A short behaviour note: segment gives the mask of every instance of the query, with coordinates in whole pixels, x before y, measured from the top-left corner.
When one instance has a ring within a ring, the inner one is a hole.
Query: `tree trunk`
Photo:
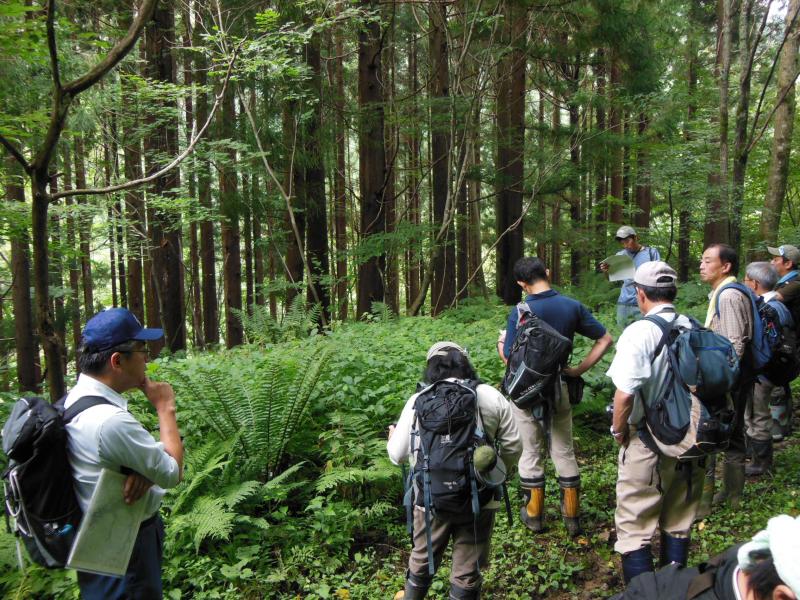
[[[551,233],[551,254],[550,277],[551,282],[557,285],[561,283],[561,250],[560,215],[561,211],[560,204],[560,199],[557,195],[553,200],[552,207],[550,227]],[[557,102],[553,102],[552,116],[553,144],[553,156],[558,156],[560,153],[560,143],[561,111]]]
[[[444,4],[430,3],[430,25],[429,42],[431,78],[430,85],[433,215],[433,228],[437,232],[445,221],[451,221],[440,243],[444,246],[443,251],[433,253],[434,264],[431,291],[431,314],[435,316],[451,305],[455,298],[455,251],[454,228],[452,224],[452,199],[450,189],[451,172],[450,152],[452,145],[450,130],[451,111],[449,96],[449,78],[447,38],[446,34],[447,22],[446,8]]]
[[[635,188],[635,195],[637,211],[634,218],[634,222],[635,226],[643,230],[647,230],[650,225],[650,217],[652,201],[652,188],[650,180],[650,166],[648,152],[646,146],[647,142],[646,138],[646,134],[649,122],[648,116],[644,113],[640,113],[638,127],[637,170]]]
[[[199,239],[200,262],[202,270],[201,296],[202,310],[202,338],[205,343],[214,345],[219,342],[219,310],[217,298],[216,271],[216,253],[214,231],[214,219],[205,216],[200,224]],[[197,86],[196,101],[196,119],[198,123],[205,123],[208,118],[208,97],[205,89],[208,84],[207,71],[207,61],[203,53],[196,53],[195,58],[195,66],[194,75]],[[196,160],[197,170],[198,201],[204,212],[210,212],[213,207],[211,191],[211,178],[209,161],[204,154],[199,154]],[[193,45],[200,46],[204,43],[200,35],[200,28],[196,27],[193,32]]]
[[[335,111],[334,126],[336,165],[334,177],[334,227],[336,259],[336,294],[339,320],[346,320],[348,313],[347,269],[346,192],[346,163],[347,125],[345,118],[345,94],[343,64],[344,57],[343,42],[343,34],[339,29],[335,34],[335,60],[328,63],[333,65],[333,80],[331,86],[335,91]]]
[[[388,46],[386,50],[386,59],[383,63],[384,72],[382,76],[386,92],[386,105],[389,115],[385,122],[385,143],[387,163],[386,167],[387,177],[385,195],[385,208],[386,232],[390,241],[397,228],[397,181],[398,149],[398,113],[395,99],[396,91],[396,83],[395,79],[396,67],[395,49],[396,41],[396,3],[386,7],[386,18],[389,22],[388,27]],[[401,246],[391,240],[387,254],[385,280],[386,284],[385,301],[391,311],[395,314],[399,314],[399,261],[401,253]]]
[[[30,275],[31,271],[29,241],[29,235],[26,229],[22,228],[11,235],[11,263],[13,280],[12,293],[14,312],[15,341],[18,388],[21,393],[28,392],[38,393],[40,389],[36,365],[38,352],[34,330],[34,325],[30,291],[31,285]],[[25,203],[25,194],[22,171],[14,158],[9,155],[6,159],[6,201]],[[57,368],[60,372],[60,363]]]
[[[112,297],[112,307],[119,307],[118,288],[116,236],[116,220],[113,207],[110,203],[107,207],[107,234],[109,254],[110,278]],[[107,187],[111,185],[113,177],[112,174],[112,146],[114,146],[114,151],[116,151],[114,139],[110,131],[104,128],[103,157],[104,185]]]
[[[301,292],[301,284],[304,278],[303,257],[303,247],[306,239],[306,199],[305,170],[302,160],[298,156],[303,150],[299,120],[298,100],[292,99],[285,101],[283,116],[283,132],[285,159],[284,187],[291,198],[294,222],[297,228],[296,234],[292,224],[292,215],[286,213],[284,217],[284,225],[287,243],[286,258],[285,260],[289,282],[286,292],[285,301],[287,308]]]
[[[690,253],[691,232],[690,228],[691,208],[695,191],[687,187],[681,194],[681,205],[679,213],[678,258],[679,265],[678,272],[679,281],[686,282],[689,278],[691,258]],[[698,51],[696,38],[694,32],[690,32],[687,43],[687,85],[688,99],[686,121],[684,133],[684,139],[688,147],[693,138],[692,131],[696,109],[696,100],[698,77]]]
[[[80,344],[82,327],[80,292],[80,266],[79,259],[75,252],[77,245],[77,226],[74,214],[75,199],[68,196],[65,200],[66,212],[66,232],[67,246],[70,250],[68,262],[68,274],[70,293],[67,308],[68,316],[71,322],[73,354],[76,360],[76,371],[77,369],[77,350]],[[72,171],[71,167],[72,161],[69,150],[65,149],[63,153],[64,181],[64,190],[72,190]]]
[[[47,383],[51,401],[59,399],[65,392],[64,374],[62,370],[63,356],[49,300],[49,258],[47,250],[48,236],[47,227],[48,211],[50,200],[47,190],[50,177],[48,164],[32,170],[31,177],[33,197],[32,214],[33,266],[33,281],[35,292],[36,314],[40,338],[44,349],[46,364]]]
[[[612,145],[610,167],[610,202],[612,203],[610,211],[610,219],[612,223],[619,225],[623,224],[623,199],[624,193],[623,186],[624,182],[623,175],[623,133],[621,119],[621,113],[622,109],[618,97],[621,84],[621,71],[618,58],[612,54],[610,61],[610,77],[611,89],[609,95],[612,99],[609,114],[609,128]]]
[[[306,187],[306,220],[307,229],[306,244],[307,258],[311,272],[311,278],[308,282],[309,289],[307,296],[309,303],[316,302],[317,297],[321,303],[324,322],[330,322],[330,273],[328,248],[327,198],[325,188],[324,146],[323,137],[326,133],[322,126],[323,97],[322,86],[321,43],[319,34],[315,34],[305,46],[307,64],[310,70],[311,76],[309,84],[313,100],[311,116],[304,131]]]
[[[383,43],[380,24],[373,19],[363,24],[359,31],[358,58],[359,144],[359,172],[361,200],[361,211],[360,230],[362,244],[367,243],[372,236],[384,234],[385,229],[384,197],[386,176],[386,161],[383,137],[384,127],[384,106],[382,84],[380,80]],[[373,302],[383,302],[385,292],[383,275],[386,263],[385,250],[381,249],[361,261],[358,271],[357,318],[369,312]],[[377,0],[361,0],[360,5],[364,10],[379,15]]]
[[[53,208],[58,206],[59,202],[51,203],[50,218],[50,243],[49,247],[51,264],[50,290],[63,290],[64,286],[63,277],[64,265],[63,256],[65,249],[64,241],[62,237],[62,227],[61,220],[63,216],[63,212],[53,211]],[[66,375],[67,366],[66,349],[66,329],[67,313],[65,307],[65,296],[62,292],[53,297],[51,309],[55,317],[55,326],[62,354],[62,371]],[[51,196],[58,192],[58,179],[57,166],[53,165],[49,183],[49,192]],[[38,374],[37,381],[41,381],[41,373]]]
[[[264,245],[265,241],[262,236],[262,223],[261,225],[263,203],[259,185],[259,178],[255,172],[252,176],[251,206],[252,204],[252,235],[254,258],[254,277],[255,299],[256,306],[265,306],[265,296],[264,292],[265,278]],[[254,106],[255,95],[252,96]]]
[[[524,46],[527,21],[526,9],[506,3],[506,40],[512,47],[500,64],[497,110],[498,159],[496,167],[500,181],[497,199],[497,236],[503,236],[497,247],[497,292],[506,305],[512,305],[519,301],[520,291],[513,274],[513,265],[523,254],[524,245],[522,215],[523,163],[524,151],[526,55]]]
[[[185,305],[184,282],[182,263],[182,242],[180,218],[176,211],[159,208],[152,211],[153,223],[150,229],[152,244],[152,275],[158,297],[158,304],[165,333],[164,343],[173,352],[186,349]],[[173,51],[175,44],[175,25],[174,8],[170,5],[156,7],[152,23],[148,25],[145,38],[147,55],[148,74],[153,81],[176,84],[176,63]],[[149,174],[164,166],[158,156],[168,159],[178,154],[177,122],[161,120],[145,141],[145,155]],[[173,197],[179,185],[179,170],[175,169],[155,181],[152,192],[161,196]],[[174,101],[164,100],[162,106],[177,112],[177,106]]]
[[[192,337],[193,345],[197,348],[204,348],[204,341],[202,323],[202,301],[200,287],[200,257],[198,227],[197,220],[193,218],[189,228],[190,242],[189,256],[190,264],[190,295],[192,307]],[[186,139],[190,140],[195,125],[194,104],[194,97],[195,90],[191,89],[185,100]],[[184,173],[187,180],[189,196],[194,200],[197,196],[196,174],[197,172],[196,155],[193,154]],[[193,52],[185,52],[183,58],[183,76],[184,84],[188,89],[193,87]],[[192,8],[190,4],[183,16],[185,31],[183,37],[183,43],[186,48],[192,47],[191,14]]]
[[[82,290],[85,314],[87,320],[95,314],[93,295],[93,286],[91,264],[91,233],[93,218],[87,209],[87,202],[85,196],[77,196],[77,205],[81,208],[77,221],[79,240]],[[85,151],[82,134],[76,134],[74,140],[74,158],[76,185],[78,189],[86,189]]]
[[[418,98],[418,88],[417,37],[412,35],[409,41],[408,76],[408,86],[411,91],[410,106],[410,120],[406,142],[407,154],[407,190],[408,218],[410,225],[418,230],[420,223],[420,201],[419,186],[420,150]],[[406,290],[406,308],[409,309],[414,301],[419,296],[421,283],[420,250],[418,241],[414,237],[409,245],[406,255],[406,271],[407,275]]]
[[[708,198],[706,206],[706,220],[704,230],[704,247],[714,243],[730,243],[730,222],[728,216],[728,161],[729,155],[728,144],[729,112],[728,107],[729,95],[728,90],[731,56],[731,0],[718,0],[717,7],[718,30],[717,37],[717,51],[715,63],[715,75],[718,81],[719,95],[718,126],[718,141],[711,143],[711,158],[712,166],[708,178]]]
[[[142,259],[145,252],[144,243],[148,236],[142,191],[136,188],[124,191],[127,224],[126,232],[127,242],[127,270],[128,308],[141,322],[145,322],[142,270],[143,270]],[[121,112],[125,179],[129,181],[142,178],[141,153],[141,142],[135,132],[138,127],[138,110],[129,80],[130,73],[123,70],[121,81],[123,105],[131,109]]]
[[[607,228],[606,224],[609,219],[610,213],[608,209],[608,193],[606,177],[606,171],[608,152],[608,144],[603,141],[601,150],[595,158],[595,208],[593,212],[596,221],[593,259],[598,264],[605,256],[607,245]],[[606,86],[605,54],[601,49],[597,54],[596,81],[597,89],[597,95],[600,100],[596,108],[596,128],[604,141],[607,135],[606,124],[606,102],[608,97]]]
[[[733,175],[731,202],[731,244],[738,252],[741,248],[741,227],[742,209],[744,201],[744,183],[749,154],[747,150],[747,134],[751,87],[751,80],[752,70],[749,63],[749,58],[752,48],[752,42],[750,38],[750,30],[754,5],[754,0],[740,0],[739,17],[738,51],[739,71],[739,91],[736,108]]]
[[[792,30],[787,33],[780,59],[777,81],[777,96],[779,104],[775,112],[773,129],[774,133],[767,182],[767,187],[760,225],[761,239],[771,246],[777,244],[783,202],[786,194],[790,155],[796,104],[795,95],[795,79],[797,71],[799,20],[796,16],[800,6],[800,0],[790,0],[786,16],[787,29],[794,22]]]
[[[240,242],[239,211],[236,165],[237,161],[235,148],[226,150],[229,160],[221,167],[219,181],[222,218],[221,227],[223,251],[223,279],[226,331],[225,338],[227,349],[243,344],[243,331],[241,322],[234,310],[242,310],[242,276]],[[222,102],[222,110],[219,115],[222,138],[232,141],[236,140],[234,127],[236,120],[233,90],[227,89]]]

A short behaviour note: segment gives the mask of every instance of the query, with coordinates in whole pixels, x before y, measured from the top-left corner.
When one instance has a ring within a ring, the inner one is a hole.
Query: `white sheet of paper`
[[[603,261],[608,265],[609,269],[608,271],[609,281],[621,281],[627,279],[633,279],[635,272],[635,266],[631,257],[625,254],[626,255],[614,255],[607,258]]]
[[[82,522],[67,562],[67,567],[104,575],[121,576],[125,575],[142,519],[144,515],[145,503],[141,500],[129,505],[124,502],[122,493],[126,475],[103,469]]]

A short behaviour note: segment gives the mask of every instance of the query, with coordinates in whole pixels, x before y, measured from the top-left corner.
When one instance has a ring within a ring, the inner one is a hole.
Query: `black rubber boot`
[[[581,526],[579,517],[580,509],[580,485],[566,487],[562,485],[561,490],[561,507],[562,517],[569,537],[573,538],[582,534],[583,530]]]
[[[622,565],[624,581],[626,585],[636,576],[648,572],[654,571],[651,546],[647,545],[637,550],[626,553],[622,555]]]
[[[479,600],[480,598],[481,587],[472,588],[468,589],[459,587],[451,584],[449,595],[449,600]]]
[[[660,538],[660,551],[659,566],[662,567],[670,564],[675,563],[685,566],[687,565],[690,540],[689,538],[680,538],[674,537],[662,531]]]
[[[761,440],[750,440],[750,445],[752,448],[752,461],[746,466],[745,473],[747,477],[758,477],[764,475],[768,475],[772,473],[773,463],[773,450],[772,439],[763,441]]]
[[[424,600],[432,581],[431,577],[421,577],[406,571],[406,581],[404,591],[396,593],[393,600]]]

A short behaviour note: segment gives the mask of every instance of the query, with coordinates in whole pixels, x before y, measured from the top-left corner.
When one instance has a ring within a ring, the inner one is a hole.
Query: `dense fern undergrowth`
[[[401,502],[401,472],[385,455],[385,431],[414,389],[422,371],[426,349],[435,341],[446,339],[465,345],[481,378],[496,385],[503,371],[494,344],[509,308],[472,299],[438,317],[398,318],[379,305],[366,322],[341,324],[320,335],[313,324],[318,313],[295,306],[279,323],[258,312],[242,318],[250,344],[230,351],[206,352],[179,358],[164,357],[150,365],[150,376],[172,382],[178,395],[179,420],[186,448],[185,480],[166,496],[163,509],[167,529],[163,579],[167,598],[388,598],[401,587],[409,548]],[[559,522],[557,488],[552,484],[547,493],[548,532],[534,537],[516,520],[509,526],[504,514],[498,515],[491,568],[487,572],[483,590],[486,598],[601,598],[621,588],[617,558],[613,552],[613,517],[616,452],[603,411],[613,391],[605,373],[610,356],[588,374],[585,401],[576,409],[575,444],[582,470],[585,537],[568,541]],[[694,531],[693,558],[700,559],[758,531],[770,516],[782,512],[797,513],[800,446],[791,438],[776,453],[776,477],[746,486],[746,511],[717,511]],[[0,592],[4,598],[78,598],[74,572],[30,568],[19,572],[13,537],[0,533]],[[592,278],[576,293],[613,332],[615,290],[601,279]],[[708,291],[696,283],[682,287],[679,308],[699,317]],[[132,411],[153,430],[158,422],[140,395],[133,395]],[[431,598],[447,595],[448,559],[434,581]],[[589,342],[578,339],[575,361],[588,350]],[[3,398],[0,415],[5,416],[12,398]],[[516,501],[517,480],[511,482],[512,499]]]

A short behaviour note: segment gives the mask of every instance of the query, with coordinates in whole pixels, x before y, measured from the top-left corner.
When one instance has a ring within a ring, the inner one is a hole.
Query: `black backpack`
[[[517,304],[518,318],[517,334],[509,354],[506,369],[502,384],[502,390],[519,409],[529,409],[544,403],[553,397],[559,374],[566,363],[572,349],[572,341],[561,334],[535,314],[527,303]]]
[[[498,488],[481,485],[476,477],[473,456],[475,449],[488,443],[477,404],[476,388],[480,381],[447,379],[435,382],[420,391],[415,401],[415,414],[410,443],[411,452],[415,457],[415,463],[409,475],[405,503],[410,524],[415,505],[424,507],[429,558],[429,570],[433,573],[434,565],[431,542],[430,523],[431,516],[447,522],[463,524],[474,520],[482,507],[496,496]]]
[[[797,339],[795,330],[791,327],[781,325],[781,311],[785,311],[787,316],[792,316],[788,309],[775,300],[767,302],[759,300],[758,307],[759,313],[772,353],[770,360],[760,372],[772,383],[777,386],[784,386],[796,378],[800,372],[800,361],[797,355]]]
[[[67,457],[65,425],[83,411],[93,406],[110,403],[105,398],[88,396],[80,398],[66,412],[63,407],[64,397],[54,405],[39,397],[22,398],[16,402],[2,430],[2,447],[9,460],[8,468],[2,473],[7,528],[22,540],[32,561],[47,568],[57,568],[65,565],[82,517],[82,512],[76,498],[72,473]]]

